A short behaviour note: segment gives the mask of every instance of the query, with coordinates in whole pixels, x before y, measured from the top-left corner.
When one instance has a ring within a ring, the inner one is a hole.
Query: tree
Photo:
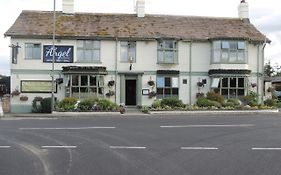
[[[275,71],[274,70],[272,66],[271,65],[270,61],[269,60],[266,64],[265,62],[264,71],[264,75],[270,77],[272,77]]]

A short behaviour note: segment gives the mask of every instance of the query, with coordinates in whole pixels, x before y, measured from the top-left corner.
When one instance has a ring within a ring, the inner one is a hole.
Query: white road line
[[[278,147],[274,148],[252,148],[252,150],[281,150],[281,148],[276,148]]]
[[[9,120],[7,121],[13,120],[11,121],[16,120],[56,120],[59,118],[46,118],[32,117],[17,117],[13,118],[1,118],[1,120]]]
[[[40,146],[43,148],[77,148],[77,146]]]
[[[214,147],[181,147],[182,150],[218,150],[218,148]]]
[[[146,149],[146,147],[136,147],[122,146],[110,146],[111,149]]]
[[[19,128],[19,130],[80,130],[95,129],[114,129],[117,127],[70,127],[68,128]]]
[[[162,126],[159,127],[163,128],[184,128],[199,127],[251,127],[255,125],[252,124],[239,124],[235,125],[178,125]]]
[[[0,148],[11,148],[11,146],[0,146]]]

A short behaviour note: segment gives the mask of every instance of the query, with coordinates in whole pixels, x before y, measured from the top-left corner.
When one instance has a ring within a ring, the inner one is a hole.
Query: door
[[[126,95],[125,105],[129,105],[134,106],[136,105],[136,80],[126,80],[125,97]]]

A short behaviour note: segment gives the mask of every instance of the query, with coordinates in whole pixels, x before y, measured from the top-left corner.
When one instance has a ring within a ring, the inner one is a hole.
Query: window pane
[[[162,87],[164,87],[164,77],[157,77],[157,88]]]
[[[97,92],[97,88],[95,87],[91,87],[90,89],[90,93],[92,93],[96,94]]]
[[[128,48],[126,46],[122,46],[120,51],[121,53],[121,58],[120,58],[122,62],[128,62]]]
[[[33,53],[32,48],[25,48],[25,58],[32,58]]]
[[[173,88],[172,91],[172,95],[178,96],[178,88]]]
[[[77,60],[83,60],[84,58],[84,54],[83,50],[78,49],[77,52]]]
[[[100,49],[100,41],[94,41],[93,44],[95,49]]]
[[[88,92],[88,88],[84,87],[81,87],[80,90],[81,93],[85,93]]]
[[[165,97],[169,97],[171,94],[171,89],[170,88],[166,88],[165,87],[164,92]]]
[[[237,42],[230,42],[229,45],[230,49],[233,50],[237,50]]]
[[[79,76],[77,75],[72,75],[72,86],[78,86],[78,81],[79,83],[78,79],[79,81]]]
[[[165,51],[165,62],[168,63],[173,63],[174,61],[174,52],[172,51]]]
[[[163,95],[163,90],[165,89],[161,88],[157,88],[157,94],[159,94]]]
[[[222,94],[220,95],[228,96],[228,89],[222,89],[221,93],[222,91]]]
[[[239,51],[238,54],[238,61],[243,62],[245,61],[245,55],[244,51]]]
[[[178,88],[178,81],[179,81],[177,77],[173,77],[172,80],[172,87],[177,88]]]
[[[222,51],[222,62],[228,62],[228,58],[229,54],[228,56],[228,51]]]
[[[84,49],[93,49],[93,42],[88,40],[85,41],[85,45]]]
[[[83,48],[84,46],[84,41],[82,40],[78,40],[77,43],[77,47],[79,48]]]
[[[220,62],[220,60],[221,54],[219,53],[221,53],[220,50],[214,50],[214,55],[213,62],[216,63]]]
[[[229,49],[230,48],[229,43],[228,41],[222,41],[222,49]]]
[[[93,60],[95,61],[99,61],[100,59],[100,50],[94,50],[93,55]]]
[[[219,87],[219,83],[220,79],[218,78],[213,78],[211,86],[211,88],[218,88]]]
[[[158,62],[164,62],[164,55],[163,51],[158,51]]]
[[[72,93],[79,93],[79,88],[77,87],[73,87],[72,89]]]
[[[239,41],[238,44],[238,49],[244,50],[245,48],[245,42],[241,41]]]
[[[169,77],[165,77],[165,87],[171,87],[171,78]]]
[[[245,93],[244,89],[238,89],[238,96],[244,96],[245,94]]]
[[[101,95],[105,92],[103,92],[103,88],[98,88],[98,94],[102,94]]]
[[[92,50],[85,50],[84,53],[84,60],[91,61],[92,59]]]
[[[90,86],[96,86],[96,76],[90,76]]]
[[[81,86],[87,86],[88,84],[88,76],[81,76]]]
[[[229,92],[229,98],[236,98],[236,93],[237,95],[236,89],[230,89]]]
[[[229,57],[229,62],[236,62],[237,55],[236,51],[231,51]]]
[[[41,58],[41,48],[39,47],[35,47],[37,48],[34,48],[33,58]]]
[[[167,49],[173,49],[174,48],[173,45],[174,41],[170,40],[172,41],[165,41],[164,44],[164,48]]]
[[[244,87],[244,78],[238,78],[238,87]]]
[[[228,78],[223,78],[222,81],[222,87],[228,87]]]
[[[230,78],[230,87],[236,87],[236,78]]]
[[[213,44],[213,49],[221,49],[221,42],[219,41],[214,41]]]

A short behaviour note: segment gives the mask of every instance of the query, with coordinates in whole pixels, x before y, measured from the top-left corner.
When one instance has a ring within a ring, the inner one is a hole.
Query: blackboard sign
[[[55,46],[55,52],[53,50],[53,46],[51,45],[44,45],[43,50],[43,62],[50,63],[52,63],[53,55],[55,53],[55,63],[73,63],[73,54],[74,56],[73,46],[64,46],[58,45],[60,46]]]

